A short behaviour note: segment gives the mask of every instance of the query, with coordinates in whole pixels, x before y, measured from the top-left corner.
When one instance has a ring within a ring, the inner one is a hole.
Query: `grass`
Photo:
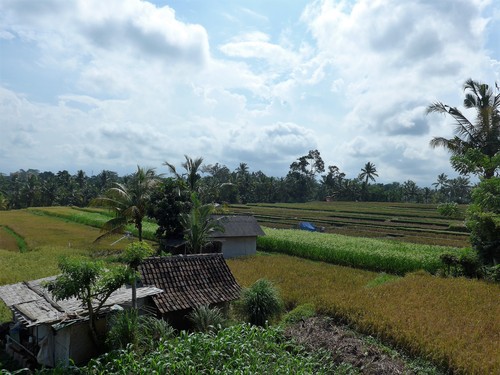
[[[33,208],[27,209],[31,212],[38,215],[43,215],[55,217],[97,228],[102,228],[103,224],[109,220],[112,216],[109,211],[93,209],[81,209],[69,207],[46,207],[42,208]],[[155,239],[155,233],[158,226],[154,223],[146,220],[143,223],[143,238],[154,241]],[[138,232],[134,225],[127,225],[126,230],[131,232],[134,236],[138,236]]]
[[[106,243],[94,244],[94,240],[100,233],[99,229],[70,222],[47,216],[34,215],[30,210],[18,210],[14,211],[0,211],[0,232],[2,241],[0,243],[0,285],[9,284],[59,274],[58,261],[61,256],[76,257],[90,257],[102,253],[115,252],[119,249],[119,245],[112,247],[108,244],[122,236],[114,236],[108,239]],[[11,313],[1,301],[0,303],[0,322],[9,321],[11,317]],[[13,244],[16,240],[10,231],[16,233],[18,238],[24,239],[24,245]],[[8,242],[2,240],[8,236],[12,240]],[[8,235],[6,229],[7,225],[10,230]],[[26,251],[20,252],[20,248]]]
[[[500,294],[500,285],[475,280],[441,278],[422,272],[415,273],[388,281],[385,276],[378,273],[305,260],[284,255],[265,254],[247,258],[228,260],[228,264],[240,285],[247,286],[264,277],[274,282],[280,290],[285,303],[289,309],[301,304],[312,303],[319,312],[336,318],[351,325],[362,332],[376,336],[413,355],[421,356],[458,373],[477,374],[500,374],[500,304],[498,298]],[[376,286],[380,279],[386,280]]]
[[[6,226],[0,226],[0,249],[3,249],[16,252],[21,250],[19,238],[20,239],[22,238],[16,234],[12,229]],[[26,246],[24,238],[22,244]]]
[[[454,252],[458,254],[466,252],[466,250],[427,245],[421,245],[363,238],[355,238],[347,236],[294,230],[264,228],[266,235],[258,238],[258,247],[264,251],[283,253],[309,259],[353,267],[402,275],[406,273],[422,269],[434,274],[442,265],[439,256],[444,253]]]

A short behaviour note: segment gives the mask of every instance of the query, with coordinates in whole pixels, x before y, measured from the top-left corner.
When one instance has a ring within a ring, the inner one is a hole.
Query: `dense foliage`
[[[477,251],[480,258],[484,264],[491,265],[496,265],[500,263],[500,178],[484,179],[473,192],[473,201],[468,210],[466,223],[471,233],[471,242],[473,246]]]
[[[200,158],[192,159],[186,156],[186,162],[182,164],[187,173],[180,174],[172,164],[166,164],[173,175],[172,179],[155,176],[165,184],[159,184],[152,193],[151,207],[147,214],[152,217],[163,216],[153,206],[158,205],[165,205],[181,212],[186,212],[178,204],[189,200],[190,192],[196,191],[204,203],[213,202],[243,203],[296,202],[331,199],[342,201],[416,202],[423,203],[449,202],[468,203],[470,196],[470,181],[464,177],[440,179],[434,189],[427,187],[421,188],[412,180],[382,184],[375,181],[375,177],[379,175],[383,176],[383,171],[378,171],[373,163],[367,162],[359,175],[349,178],[336,165],[331,165],[326,168],[318,150],[311,150],[307,155],[300,157],[290,165],[290,170],[285,177],[268,176],[261,171],[250,171],[246,163],[241,163],[233,172],[226,166],[218,164],[200,165]],[[0,210],[56,205],[85,207],[95,198],[102,195],[115,184],[133,190],[134,174],[119,176],[116,172],[104,171],[94,176],[88,176],[80,169],[74,176],[65,170],[54,173],[30,169],[13,172],[8,175],[0,173]],[[162,225],[164,235],[177,228],[176,223],[166,219],[166,225]],[[183,189],[190,191],[183,198]],[[175,194],[180,195],[180,199],[176,199]]]
[[[265,329],[247,324],[238,324],[222,330],[216,334],[204,333],[188,333],[183,331],[176,337],[158,341],[157,347],[150,352],[145,353],[134,351],[131,345],[124,350],[111,352],[89,362],[86,367],[67,369],[65,373],[82,374],[165,374],[169,373],[178,374],[309,374],[317,373],[334,374],[335,368],[327,353],[321,351],[311,354],[284,337],[281,329],[277,327]]]
[[[457,108],[438,102],[432,104],[427,108],[428,113],[435,112],[450,115],[455,121],[454,137],[450,139],[439,137],[433,138],[429,144],[433,147],[445,147],[452,155],[452,166],[460,173],[466,175],[472,173],[479,175],[486,179],[492,178],[500,167],[500,91],[497,84],[496,88],[497,94],[495,95],[492,88],[487,84],[469,79],[464,83],[463,88],[466,94],[463,103],[464,108],[474,110],[477,116],[472,122]]]
[[[281,313],[283,309],[282,301],[278,291],[270,281],[265,279],[259,279],[251,286],[243,290],[241,297],[241,311],[249,323],[263,327],[269,323],[271,319],[275,317]]]

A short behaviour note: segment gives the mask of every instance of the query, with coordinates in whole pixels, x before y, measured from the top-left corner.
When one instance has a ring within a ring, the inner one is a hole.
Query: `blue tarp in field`
[[[310,231],[312,232],[317,231],[317,229],[312,223],[308,222],[300,222],[299,225],[299,229],[304,230]]]

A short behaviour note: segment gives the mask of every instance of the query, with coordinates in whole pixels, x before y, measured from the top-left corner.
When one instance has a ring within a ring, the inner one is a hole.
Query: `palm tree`
[[[454,107],[438,102],[431,104],[427,109],[427,113],[431,113],[435,112],[439,113],[448,114],[456,121],[455,126],[455,136],[450,139],[442,137],[435,137],[430,142],[431,147],[443,147],[447,149],[451,152],[452,156],[467,156],[468,150],[477,150],[488,159],[489,163],[484,167],[484,161],[474,160],[472,160],[472,166],[459,166],[456,168],[460,173],[466,174],[470,172],[481,173],[484,178],[488,179],[494,176],[496,170],[499,166],[492,163],[492,159],[500,152],[500,92],[496,95],[493,94],[493,90],[486,84],[469,79],[464,83],[465,98],[463,104],[466,109],[476,109],[476,120],[473,122],[466,118],[461,111]],[[497,91],[500,91],[497,84]]]
[[[445,188],[447,186],[448,182],[448,177],[445,173],[443,173],[439,175],[438,174],[437,181],[431,185],[434,186],[436,190]]]
[[[152,191],[159,181],[158,176],[155,175],[154,169],[150,168],[147,169],[137,166],[137,171],[131,178],[127,185],[116,183],[106,191],[105,195],[94,199],[91,204],[95,206],[107,207],[111,209],[115,212],[115,217],[104,224],[103,229],[106,233],[98,237],[95,241],[109,234],[122,232],[128,223],[133,223],[138,231],[139,241],[142,241],[142,222],[146,214],[146,206]]]
[[[368,181],[370,180],[374,182],[375,182],[375,177],[379,177],[378,176],[375,165],[371,162],[367,162],[364,167],[364,168],[361,169],[362,173],[360,173],[359,178],[360,180],[364,180],[363,183],[362,189],[364,198],[365,201],[366,199],[368,194],[367,193]]]
[[[186,170],[186,173],[182,175],[177,172],[175,166],[167,161],[162,164],[165,165],[169,168],[170,173],[174,174],[178,180],[184,181],[187,185],[188,189],[192,192],[196,191],[198,181],[201,177],[198,171],[200,170],[203,160],[202,156],[194,159],[184,154],[186,161],[180,165]]]
[[[192,210],[188,213],[181,213],[180,215],[181,223],[184,228],[184,237],[187,242],[187,246],[191,253],[201,253],[204,247],[210,243],[211,243],[210,234],[217,231],[223,232],[224,228],[219,221],[211,218],[211,216],[215,209],[213,204],[202,204],[198,198],[196,193],[192,193],[191,197],[192,203]]]
[[[364,180],[365,185],[367,185],[369,180],[375,182],[375,177],[378,177],[377,171],[375,165],[370,162],[366,162],[365,167],[361,169],[362,173],[359,176],[360,179]]]
[[[8,199],[4,196],[2,192],[0,192],[0,210],[7,210],[9,207],[9,203]]]

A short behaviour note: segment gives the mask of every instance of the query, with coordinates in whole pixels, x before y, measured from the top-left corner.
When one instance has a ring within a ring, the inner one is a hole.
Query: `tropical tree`
[[[375,177],[378,177],[377,171],[375,166],[372,162],[367,162],[364,167],[363,169],[362,167],[359,177],[360,180],[363,180],[363,194],[366,200],[367,196],[367,191],[368,181],[370,180],[374,182],[376,181]]]
[[[137,310],[137,301],[136,292],[137,280],[139,276],[138,271],[139,266],[144,259],[150,256],[154,253],[153,249],[145,242],[133,242],[126,246],[123,255],[123,259],[127,265],[129,270],[130,281],[132,286],[132,308]]]
[[[240,163],[236,170],[235,169],[237,187],[238,189],[239,201],[242,203],[248,203],[250,196],[250,175],[248,165],[245,163]]]
[[[63,259],[59,263],[59,267],[63,273],[55,279],[46,284],[47,288],[57,300],[60,300],[74,297],[79,299],[88,312],[89,326],[91,332],[91,336],[96,346],[100,346],[96,328],[96,319],[102,307],[111,294],[119,288],[127,281],[128,277],[127,273],[124,267],[114,267],[104,266],[104,263],[85,260]]]
[[[364,180],[365,185],[367,185],[369,180],[373,181],[374,182],[376,181],[375,177],[378,177],[377,171],[375,166],[372,162],[367,162],[364,167],[364,168],[361,169],[362,173],[359,176],[360,179]]]
[[[342,172],[340,170],[337,166],[328,166],[328,173],[321,176],[321,183],[324,187],[327,196],[334,196],[340,198],[342,192],[343,182],[346,175]]]
[[[137,171],[131,177],[127,185],[115,182],[113,187],[109,188],[104,195],[93,200],[91,205],[110,208],[115,213],[115,217],[105,223],[102,229],[106,232],[103,235],[99,236],[97,240],[107,235],[114,233],[121,233],[127,224],[133,223],[137,229],[139,241],[142,241],[142,222],[146,214],[147,205],[151,193],[153,189],[159,182],[159,178],[155,174],[154,169],[148,168],[148,169],[137,166]]]
[[[180,213],[188,213],[191,207],[190,194],[179,186],[180,182],[171,178],[166,178],[154,188],[149,198],[149,202],[147,205],[147,215],[156,220],[158,227],[156,231],[156,238],[159,240],[160,250],[166,250],[165,245],[166,238],[182,240],[183,236],[183,228],[180,221]]]
[[[176,169],[174,165],[168,162],[164,162],[163,165],[166,165],[169,169],[170,173],[174,174],[177,179],[185,182],[188,188],[191,192],[195,192],[197,188],[197,184],[201,177],[199,173],[203,160],[202,156],[194,159],[184,154],[186,161],[180,165],[187,171],[183,174],[179,174]]]
[[[302,202],[315,197],[315,190],[317,186],[316,178],[316,174],[324,172],[324,162],[318,150],[310,150],[308,154],[300,157],[290,165],[290,170],[286,177],[286,182],[289,199],[295,202]]]
[[[211,217],[216,207],[212,204],[202,204],[196,193],[192,193],[191,197],[192,203],[192,207],[190,213],[180,213],[181,223],[184,229],[184,238],[187,243],[187,249],[192,253],[201,253],[204,247],[211,243],[210,235],[216,231],[223,232],[224,228],[219,220],[215,220]]]
[[[9,202],[7,198],[0,192],[0,210],[7,210],[9,207]]]
[[[472,193],[472,203],[467,210],[466,219],[466,225],[470,231],[471,235],[471,242],[479,257],[484,264],[491,265],[498,265],[500,262],[500,178],[495,177],[482,180]]]
[[[471,121],[457,108],[438,102],[431,104],[427,109],[427,113],[441,113],[450,115],[455,121],[455,136],[450,139],[442,137],[435,137],[430,142],[431,147],[443,147],[452,153],[452,165],[459,173],[464,174],[474,173],[488,179],[494,176],[496,171],[500,166],[500,92],[494,96],[493,90],[486,84],[469,79],[464,84],[465,97],[463,105],[466,109],[473,109],[477,112],[475,121]],[[500,91],[497,84],[497,91]]]

